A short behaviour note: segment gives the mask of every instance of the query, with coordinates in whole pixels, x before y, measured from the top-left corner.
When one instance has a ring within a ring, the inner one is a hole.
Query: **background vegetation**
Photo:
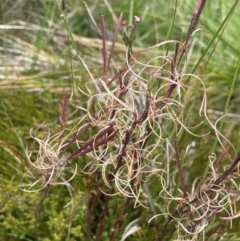
[[[59,180],[60,185],[52,186],[44,197],[44,189],[36,192],[28,192],[41,174],[27,159],[30,152],[32,162],[37,158],[39,143],[31,137],[30,132],[34,135],[37,129],[37,137],[44,139],[47,133],[55,134],[59,132],[65,92],[71,93],[71,103],[67,104],[66,129],[70,135],[83,115],[88,100],[77,87],[87,90],[90,85],[85,81],[87,73],[78,56],[82,59],[91,73],[96,78],[107,78],[102,68],[101,16],[104,15],[107,32],[107,46],[110,47],[119,15],[123,11],[123,18],[129,23],[134,23],[134,16],[138,16],[142,19],[137,29],[133,50],[137,51],[167,40],[184,41],[198,1],[182,1],[174,0],[168,1],[154,0],[150,1],[134,0],[129,1],[91,0],[83,2],[79,0],[67,0],[62,14],[55,1],[38,0],[32,1],[28,0],[2,0],[0,4],[0,93],[1,102],[0,113],[0,240],[123,240],[129,223],[135,222],[140,229],[124,240],[157,240],[168,219],[167,215],[156,217],[152,222],[148,222],[154,215],[166,212],[166,202],[160,198],[161,184],[157,175],[148,178],[148,189],[144,188],[141,194],[141,201],[146,207],[130,205],[132,200],[119,196],[109,198],[100,193],[97,186],[101,183],[100,173],[85,175],[82,171],[89,159],[79,157]],[[191,47],[188,53],[190,58],[186,72],[196,75],[202,79],[206,88],[208,117],[224,137],[220,137],[221,144],[209,122],[199,112],[204,91],[201,82],[192,77],[186,78],[184,84],[192,87],[190,91],[182,93],[183,99],[184,124],[195,129],[190,129],[198,136],[194,136],[183,130],[179,132],[178,141],[187,188],[189,194],[196,178],[205,178],[209,170],[209,156],[216,156],[218,173],[223,173],[233,161],[234,157],[239,150],[240,138],[239,120],[240,116],[239,61],[240,51],[239,28],[239,1],[207,1],[198,26],[199,30],[194,33]],[[233,223],[216,216],[209,224],[204,235],[194,237],[177,233],[174,225],[165,231],[164,240],[183,240],[188,238],[192,240],[219,240],[221,236],[227,240],[239,240],[239,219],[233,219]],[[126,48],[122,39],[123,31],[121,27],[110,70],[109,76],[124,66]],[[174,53],[172,46],[167,44],[160,48],[155,49],[155,54],[170,55]],[[171,124],[164,124],[163,133],[165,140],[171,140],[173,136]],[[66,180],[72,177],[76,162],[78,164],[74,178],[70,181],[71,185],[61,185]],[[141,55],[142,61],[146,63],[153,52]],[[108,214],[102,217],[103,207],[108,201]],[[173,176],[177,176],[178,170],[175,165],[171,165]],[[94,129],[89,133],[85,133],[83,139],[96,133]],[[150,190],[153,207],[149,201],[149,193],[145,190]],[[237,197],[234,204],[237,211],[239,202]],[[98,226],[104,218],[104,228]],[[171,204],[170,210],[174,210],[176,204]],[[159,156],[163,156],[163,150],[159,149]],[[71,147],[69,153],[75,149]],[[237,192],[231,195],[236,197]],[[240,183],[238,178],[235,183]]]

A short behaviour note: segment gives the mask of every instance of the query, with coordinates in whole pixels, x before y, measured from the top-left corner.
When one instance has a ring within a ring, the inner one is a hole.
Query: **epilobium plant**
[[[199,77],[186,73],[189,59],[189,46],[204,6],[205,1],[199,1],[184,42],[173,40],[165,41],[142,51],[134,52],[133,45],[138,25],[141,23],[141,17],[135,16],[133,25],[122,20],[122,14],[120,14],[113,39],[112,46],[108,53],[106,47],[106,32],[104,18],[102,17],[101,34],[102,32],[103,66],[104,77],[94,78],[87,66],[79,56],[85,70],[89,75],[91,80],[83,87],[79,86],[79,93],[87,97],[86,105],[77,106],[84,113],[77,123],[67,135],[66,130],[68,95],[65,95],[61,120],[60,132],[52,136],[49,134],[41,140],[36,134],[32,137],[40,144],[37,159],[33,161],[29,153],[29,160],[33,166],[39,170],[41,175],[39,180],[30,185],[29,191],[43,189],[43,195],[38,205],[40,209],[51,185],[61,184],[70,185],[70,181],[78,172],[96,176],[95,189],[90,198],[86,217],[88,230],[99,241],[107,232],[109,240],[115,240],[116,231],[124,229],[124,220],[129,213],[128,209],[134,201],[134,207],[140,206],[152,209],[152,217],[149,221],[155,220],[158,216],[164,216],[165,224],[159,225],[153,222],[159,230],[153,240],[171,239],[173,232],[182,240],[186,238],[195,240],[204,234],[209,224],[219,217],[229,221],[239,216],[236,207],[236,200],[234,194],[239,188],[234,180],[237,175],[236,167],[240,159],[239,154],[234,158],[232,164],[225,172],[218,174],[214,162],[219,163],[220,159],[216,162],[216,157],[210,156],[209,163],[211,171],[200,181],[198,176],[193,183],[186,182],[185,173],[181,158],[181,152],[178,141],[179,132],[185,131],[195,136],[200,136],[193,132],[193,127],[189,127],[185,124],[183,96],[193,87],[186,85],[189,77],[194,78],[202,84],[203,93],[202,104],[199,108],[216,133],[218,138],[223,137],[209,120],[206,114],[207,97],[204,85]],[[114,49],[120,29],[123,29],[123,40],[126,46],[126,60],[122,67],[112,75],[114,70],[111,66]],[[117,197],[124,199],[125,206],[121,215],[114,223],[109,231],[104,221],[110,213],[110,200]],[[159,187],[159,195],[158,200],[154,200],[151,194],[150,185],[152,179],[157,180]],[[123,233],[122,240],[142,229],[138,224],[132,227],[126,225],[126,229]],[[172,46],[167,56],[158,54],[157,50],[165,45]],[[65,172],[75,163],[76,167],[72,172],[72,177],[67,180],[64,176]],[[102,203],[100,214],[94,229],[91,228],[96,220],[96,212],[98,203]],[[158,213],[155,207],[160,198],[163,205],[163,212]],[[80,162],[84,162],[84,166],[79,171],[76,166]],[[141,59],[144,54],[150,58],[146,62]],[[130,222],[137,223],[141,219],[136,219]],[[226,156],[228,151],[223,147]]]

